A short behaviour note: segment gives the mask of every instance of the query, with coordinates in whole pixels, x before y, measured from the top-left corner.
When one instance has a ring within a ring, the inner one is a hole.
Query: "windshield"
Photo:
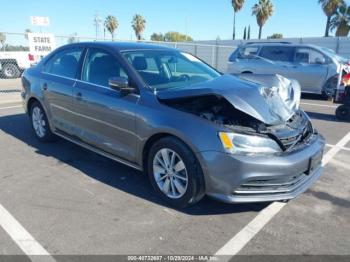
[[[124,56],[150,87],[156,90],[159,90],[171,88],[185,88],[191,85],[211,80],[220,76],[219,72],[204,63],[195,57],[187,53],[163,50],[142,50],[140,51],[128,51],[123,53]]]

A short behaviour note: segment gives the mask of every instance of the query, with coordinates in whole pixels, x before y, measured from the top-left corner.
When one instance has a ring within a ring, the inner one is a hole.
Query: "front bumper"
[[[198,153],[201,160],[206,182],[206,190],[208,195],[224,202],[232,203],[253,202],[263,202],[293,199],[305,191],[319,178],[322,173],[321,159],[325,145],[325,141],[321,135],[315,134],[308,142],[297,150],[277,156],[255,156],[233,155],[220,152],[207,151]],[[312,163],[312,168],[310,171],[310,163]]]

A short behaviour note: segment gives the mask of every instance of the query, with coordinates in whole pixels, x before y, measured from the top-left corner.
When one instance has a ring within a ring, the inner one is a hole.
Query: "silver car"
[[[278,43],[248,43],[236,49],[229,59],[227,73],[234,74],[243,74],[247,73],[260,74],[279,74],[288,78],[296,79],[300,84],[302,88],[302,92],[321,94],[327,97],[332,96],[338,85],[338,75],[342,73],[344,69],[348,69],[348,60],[339,56],[331,49],[310,45],[297,45],[284,42]]]
[[[300,88],[297,82],[278,76],[257,79],[243,80],[230,75],[222,75],[214,69],[190,54],[164,47],[137,43],[101,43],[95,42],[70,44],[59,48],[45,58],[36,66],[25,71],[22,77],[23,89],[22,95],[24,107],[28,114],[35,135],[40,141],[47,142],[58,136],[119,162],[146,173],[159,196],[176,207],[184,207],[194,204],[205,195],[230,203],[284,200],[294,198],[306,190],[322,173],[321,161],[325,142],[313,127],[307,115],[299,108]]]

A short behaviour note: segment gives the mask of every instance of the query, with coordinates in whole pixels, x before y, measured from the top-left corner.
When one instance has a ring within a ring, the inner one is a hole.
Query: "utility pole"
[[[102,20],[99,16],[97,12],[96,12],[95,16],[93,22],[94,20],[95,32],[95,39],[97,40],[99,38],[100,32],[100,28],[102,24]]]

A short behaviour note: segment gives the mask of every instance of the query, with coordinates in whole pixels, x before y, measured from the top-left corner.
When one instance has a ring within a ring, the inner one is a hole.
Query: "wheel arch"
[[[144,145],[142,149],[142,164],[143,170],[147,170],[147,160],[149,152],[153,144],[163,138],[168,137],[173,137],[179,140],[188,146],[187,143],[177,136],[174,135],[169,132],[160,132],[162,133],[158,133],[154,134],[148,138]]]
[[[191,150],[197,162],[198,169],[199,167],[202,174],[202,178],[200,181],[200,185],[198,189],[199,195],[201,194],[205,194],[207,186],[207,181],[202,159],[199,159],[198,154],[196,154],[196,152],[193,148],[193,146],[188,143],[183,139],[180,137],[169,132],[160,132],[162,133],[157,133],[148,138],[142,149],[142,163],[143,171],[146,173],[148,169],[147,163],[148,157],[149,152],[153,144],[160,140],[161,139],[167,137],[171,137],[176,139],[183,143],[184,145],[188,147],[189,150]]]
[[[31,107],[32,106],[34,102],[36,102],[40,103],[41,106],[43,106],[39,99],[36,98],[36,97],[33,97],[29,98],[29,99],[27,103],[26,110],[27,110],[27,114],[30,115],[30,111]]]

